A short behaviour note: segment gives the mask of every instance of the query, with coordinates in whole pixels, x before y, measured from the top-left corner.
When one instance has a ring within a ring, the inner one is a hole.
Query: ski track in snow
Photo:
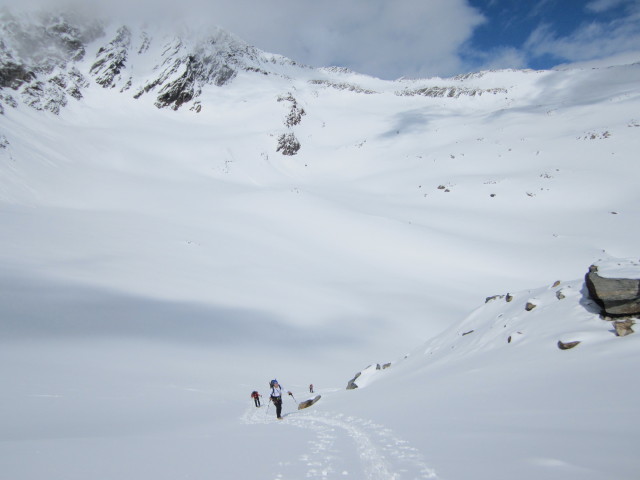
[[[395,436],[391,430],[370,421],[340,414],[303,412],[292,412],[285,415],[285,424],[312,430],[315,434],[315,439],[309,442],[309,450],[297,460],[307,466],[306,479],[363,478],[369,480],[419,480],[430,479],[435,480],[439,478],[424,462],[419,452],[405,441]],[[263,408],[249,407],[240,419],[246,424],[263,424],[278,422],[273,416],[266,416]],[[350,471],[344,457],[354,454],[359,458],[362,469],[362,473]],[[337,443],[352,444],[355,452],[346,451]],[[274,480],[284,480],[287,476],[284,471],[274,475]],[[345,443],[345,438],[352,441]]]

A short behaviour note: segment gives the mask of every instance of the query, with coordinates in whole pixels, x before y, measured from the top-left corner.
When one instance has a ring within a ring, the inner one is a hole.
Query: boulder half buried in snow
[[[321,397],[321,395],[315,395],[317,396],[312,399],[310,399],[299,403],[298,408],[298,410],[300,410],[308,407],[316,403]]]

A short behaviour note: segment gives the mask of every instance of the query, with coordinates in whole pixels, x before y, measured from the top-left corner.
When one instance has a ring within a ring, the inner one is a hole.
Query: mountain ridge
[[[504,94],[508,92],[508,85],[474,85],[469,83],[487,76],[488,72],[476,72],[445,79],[399,79],[395,81],[383,81],[339,67],[312,68],[277,54],[267,53],[252,46],[219,27],[203,30],[154,31],[142,23],[135,27],[104,20],[90,20],[79,15],[64,13],[13,14],[6,10],[0,13],[0,26],[3,40],[0,44],[0,87],[3,91],[0,107],[13,106],[22,101],[34,108],[58,114],[71,98],[79,100],[91,83],[139,98],[153,94],[155,107],[177,109],[185,106],[198,112],[202,107],[200,100],[203,88],[228,85],[242,71],[267,76],[274,75],[286,78],[299,77],[317,85],[359,93],[374,93],[391,88],[398,95],[420,95],[434,97],[480,96],[486,94]],[[358,85],[358,81],[376,84],[379,88]],[[428,86],[416,85],[427,82]]]

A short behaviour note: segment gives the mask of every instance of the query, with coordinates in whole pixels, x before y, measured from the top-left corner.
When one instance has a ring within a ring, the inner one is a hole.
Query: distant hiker
[[[311,385],[310,383],[309,388],[310,393],[314,393],[314,388],[312,383]]]
[[[274,404],[276,408],[276,414],[278,419],[282,419],[281,413],[282,409],[282,394],[284,390],[275,379],[270,381],[270,385],[271,389],[270,399]],[[289,390],[287,393],[292,396],[292,394]]]
[[[251,398],[253,398],[256,407],[260,407],[260,398],[261,396],[258,392],[254,390],[251,394]]]

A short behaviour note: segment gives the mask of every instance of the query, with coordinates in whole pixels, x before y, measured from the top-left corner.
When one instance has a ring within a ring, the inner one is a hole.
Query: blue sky
[[[604,20],[595,12],[584,7],[589,3],[583,0],[558,0],[539,2],[523,0],[506,1],[502,0],[469,0],[469,4],[480,11],[487,18],[486,22],[475,29],[470,41],[476,49],[490,49],[500,45],[507,45],[522,48],[533,31],[541,25],[547,25],[560,34],[569,35],[585,23]],[[603,13],[610,18],[618,16],[624,11],[623,5],[619,5]]]
[[[471,65],[487,56],[499,58],[499,51],[510,50],[522,57],[521,66],[537,69],[550,68],[560,63],[595,59],[618,53],[640,49],[638,38],[640,30],[640,3],[636,0],[548,0],[544,1],[526,0],[469,0],[469,4],[482,13],[486,21],[474,29],[466,47],[461,50],[461,57]],[[628,34],[627,43],[618,38],[624,32]],[[582,44],[582,54],[577,52]]]
[[[640,0],[179,0],[78,0],[83,7],[121,17],[122,22],[143,18],[157,25],[179,21],[191,24],[213,24],[223,27],[260,49],[287,56],[301,63],[313,66],[337,65],[382,78],[448,76],[486,69],[515,68],[550,68],[559,64],[590,61],[615,56],[640,60]],[[0,0],[0,6],[45,6],[68,5],[70,0]]]

